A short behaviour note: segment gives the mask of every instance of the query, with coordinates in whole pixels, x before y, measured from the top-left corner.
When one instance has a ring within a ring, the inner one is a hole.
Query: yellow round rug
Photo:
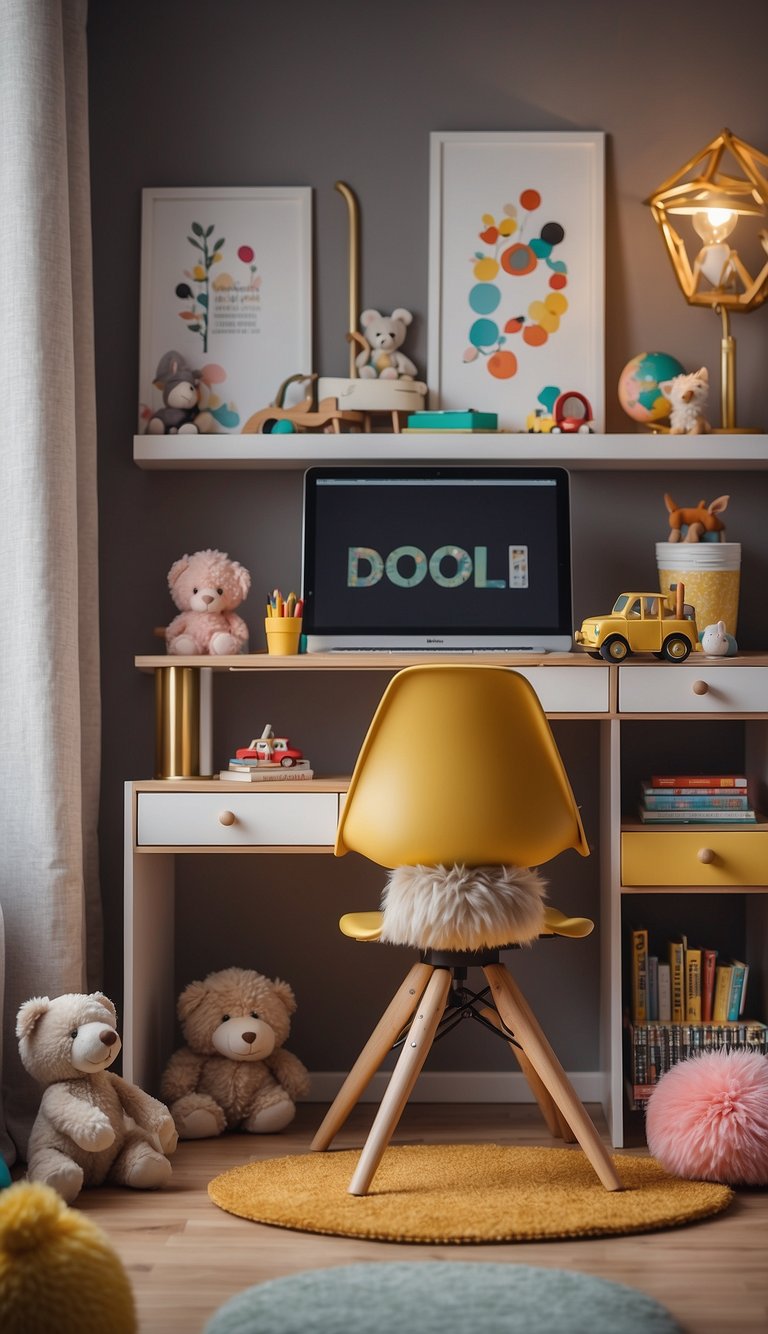
[[[256,1161],[227,1171],[210,1182],[208,1196],[223,1210],[250,1220],[301,1231],[389,1241],[438,1244],[464,1244],[634,1233],[682,1225],[724,1210],[734,1197],[728,1186],[683,1180],[668,1175],[653,1159],[619,1155],[613,1158],[624,1189],[606,1192],[583,1153],[577,1149],[517,1148],[488,1144],[471,1145],[412,1145],[388,1147],[367,1197],[353,1197],[346,1191],[359,1156],[358,1151],[319,1153]]]

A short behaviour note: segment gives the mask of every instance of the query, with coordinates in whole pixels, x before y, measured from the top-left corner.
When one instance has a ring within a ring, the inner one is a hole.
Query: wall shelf
[[[398,462],[431,463],[472,462],[510,464],[548,464],[576,470],[733,469],[743,470],[768,467],[768,435],[742,433],[687,437],[646,434],[627,434],[538,436],[512,433],[463,435],[359,433],[339,434],[302,433],[293,436],[279,435],[135,436],[133,458],[139,468],[151,470],[232,470],[247,469],[300,470],[310,466],[339,463],[370,464]]]

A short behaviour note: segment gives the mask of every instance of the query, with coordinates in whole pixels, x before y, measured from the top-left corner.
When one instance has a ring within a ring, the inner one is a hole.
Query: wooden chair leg
[[[560,1111],[523,1050],[510,1040],[509,1046],[522,1071],[539,1107],[545,1122],[552,1136],[572,1143],[576,1139]],[[484,1007],[479,1013],[496,1027],[503,1032],[502,1022],[496,1011],[489,1007]]]
[[[485,965],[483,971],[491,987],[494,1002],[504,1023],[516,1036],[531,1063],[576,1136],[581,1147],[607,1190],[621,1189],[621,1184],[611,1157],[603,1143],[523,995],[504,966],[500,964]]]
[[[394,1132],[432,1044],[438,1026],[443,1014],[452,979],[451,969],[436,968],[432,974],[413,1021],[349,1186],[349,1193],[358,1197],[366,1194],[386,1148]]]
[[[419,962],[413,965],[361,1052],[330,1107],[310,1146],[312,1151],[322,1151],[328,1148],[338,1131],[342,1126],[415,1010],[434,969],[431,965]]]

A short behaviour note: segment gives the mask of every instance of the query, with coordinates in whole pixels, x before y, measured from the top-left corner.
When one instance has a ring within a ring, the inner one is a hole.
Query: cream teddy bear
[[[399,350],[405,339],[408,327],[412,323],[413,315],[405,308],[398,308],[389,316],[382,315],[379,311],[371,309],[363,311],[360,318],[365,334],[366,348],[357,355],[356,360],[360,378],[374,378],[387,379],[414,378],[417,373],[415,364]]]
[[[213,1137],[228,1129],[238,1128],[253,1133],[273,1133],[284,1129],[295,1116],[295,1098],[308,1092],[309,1077],[302,1063],[282,1046],[290,1031],[289,1017],[297,1007],[291,986],[278,979],[273,981],[252,970],[231,967],[189,984],[178,999],[178,1014],[187,1045],[173,1054],[163,1076],[161,1090],[170,1107],[181,1139]]]
[[[180,612],[164,631],[168,654],[179,655],[229,655],[248,651],[248,628],[234,609],[245,599],[251,584],[251,576],[245,568],[221,551],[209,549],[181,557],[173,564],[168,574],[168,583],[172,598]]]
[[[31,998],[19,1008],[16,1029],[23,1066],[45,1089],[28,1145],[28,1179],[53,1186],[67,1203],[73,1203],[83,1186],[99,1186],[106,1181],[139,1189],[152,1189],[164,1185],[172,1174],[167,1155],[174,1152],[178,1138],[169,1109],[134,1085],[107,1070],[120,1052],[121,1042],[116,1030],[116,1013],[112,1002],[100,993]]]

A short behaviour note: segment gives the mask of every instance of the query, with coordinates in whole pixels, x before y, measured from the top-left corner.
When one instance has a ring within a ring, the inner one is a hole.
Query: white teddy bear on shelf
[[[389,317],[376,310],[369,309],[362,312],[360,320],[364,330],[366,347],[355,357],[360,378],[371,379],[384,379],[415,378],[417,371],[413,362],[399,350],[405,340],[408,328],[414,318],[406,308],[396,308]]]

